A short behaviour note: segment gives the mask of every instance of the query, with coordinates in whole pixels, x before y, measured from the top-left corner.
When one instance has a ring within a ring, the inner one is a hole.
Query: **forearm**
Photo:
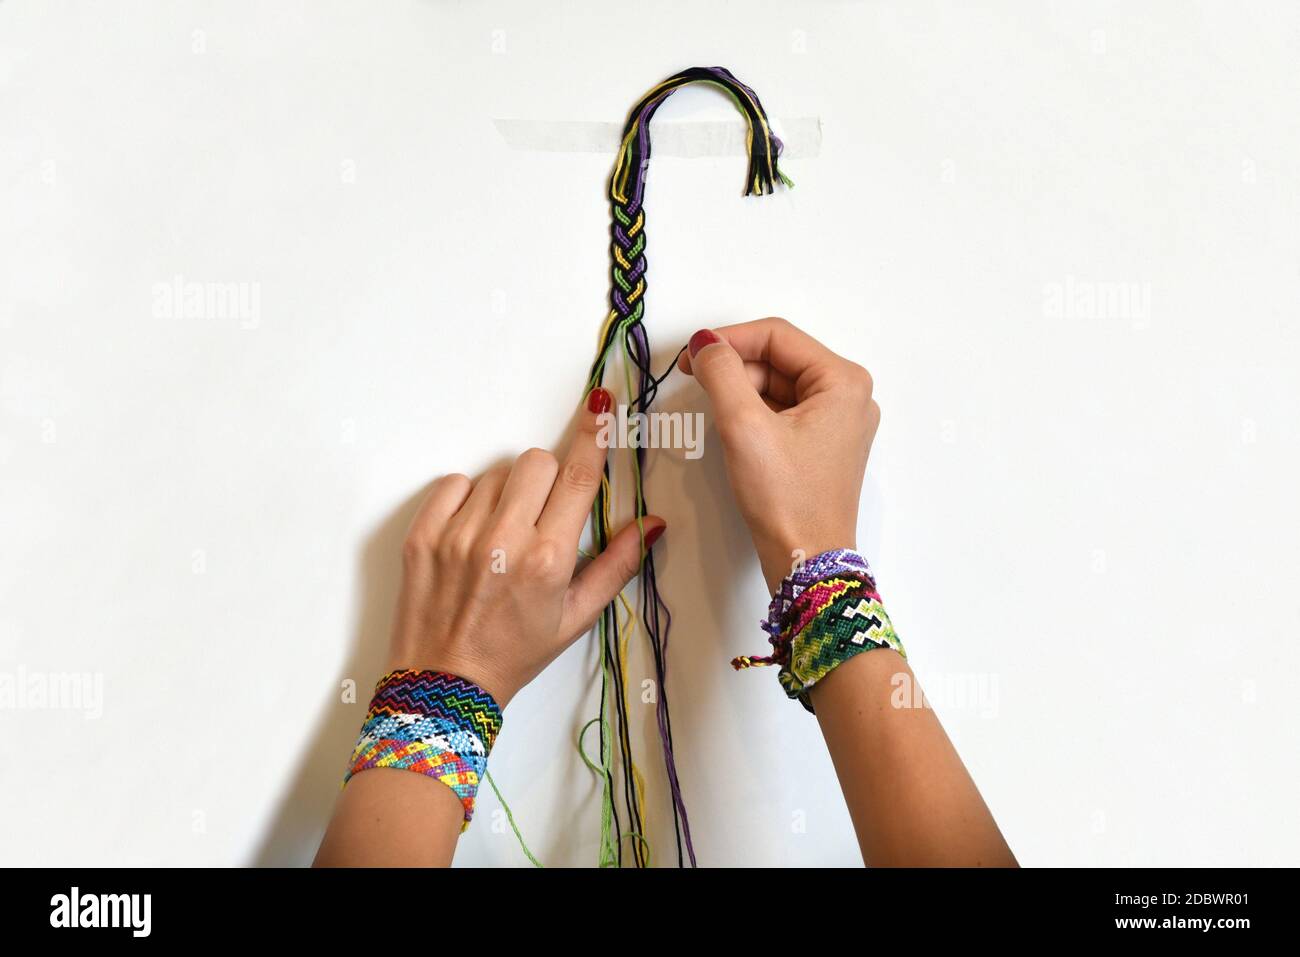
[[[856,656],[835,668],[809,691],[851,815],[865,862],[872,866],[1016,866],[1015,859],[970,776],[931,707],[894,707],[895,674],[916,682],[906,662],[891,649],[878,649]]]
[[[378,768],[350,779],[340,796],[313,865],[322,867],[345,866],[450,866],[465,814],[461,801],[449,787],[427,776],[399,769]]]

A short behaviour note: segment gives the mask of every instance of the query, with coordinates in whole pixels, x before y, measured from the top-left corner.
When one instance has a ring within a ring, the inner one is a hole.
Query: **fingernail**
[[[644,543],[647,550],[660,538],[666,528],[666,524],[655,526],[645,531],[644,536]]]
[[[701,329],[692,335],[688,343],[689,352],[692,358],[702,349],[707,346],[721,341],[721,339],[716,333],[709,329]]]
[[[588,411],[598,414],[607,412],[612,408],[613,402],[613,398],[611,393],[603,388],[597,387],[589,393],[586,404]]]

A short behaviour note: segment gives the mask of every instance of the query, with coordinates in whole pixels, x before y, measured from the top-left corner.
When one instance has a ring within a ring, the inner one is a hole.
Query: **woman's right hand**
[[[694,375],[710,398],[733,492],[752,537],[769,589],[774,592],[795,562],[832,548],[855,548],[858,505],[868,454],[880,420],[880,409],[872,397],[873,381],[866,369],[838,355],[782,318],[770,318],[695,333],[679,362],[681,370]]]

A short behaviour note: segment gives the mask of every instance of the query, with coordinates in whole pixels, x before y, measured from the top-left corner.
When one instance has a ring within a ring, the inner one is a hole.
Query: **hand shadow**
[[[303,866],[312,862],[341,788],[348,756],[364,721],[375,682],[380,678],[387,652],[392,617],[400,588],[402,544],[412,520],[430,488],[425,486],[401,505],[368,540],[361,553],[361,609],[351,653],[336,682],[329,690],[315,732],[302,752],[304,756],[249,865],[254,866]],[[343,700],[343,681],[353,681],[351,700]],[[481,471],[511,460],[490,461]]]
[[[328,690],[315,731],[302,751],[303,757],[250,863],[254,866],[304,866],[312,861],[341,787],[348,756],[365,717],[372,691],[387,651],[387,638],[401,580],[401,546],[412,519],[427,491],[427,487],[411,497],[379,527],[363,548],[361,562],[361,609],[352,651],[336,683]],[[353,700],[344,702],[342,681],[349,679],[355,683]]]

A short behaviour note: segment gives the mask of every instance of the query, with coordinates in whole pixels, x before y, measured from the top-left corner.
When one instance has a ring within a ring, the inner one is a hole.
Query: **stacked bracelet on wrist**
[[[472,682],[451,674],[433,671],[399,670],[384,676],[377,685],[344,781],[365,770],[381,767],[405,769],[431,776],[451,788],[460,799],[464,809],[464,831],[472,818],[477,788],[486,770],[488,755],[503,723],[500,709],[490,694]]]
[[[798,699],[809,712],[813,710],[808,691],[834,668],[861,652],[888,647],[907,657],[883,606],[866,559],[854,550],[840,549],[822,553],[805,562],[784,579],[770,603],[768,618],[761,623],[774,650],[771,655],[761,657],[741,656],[731,663],[737,670],[760,665],[780,665],[779,680],[788,697]]]

